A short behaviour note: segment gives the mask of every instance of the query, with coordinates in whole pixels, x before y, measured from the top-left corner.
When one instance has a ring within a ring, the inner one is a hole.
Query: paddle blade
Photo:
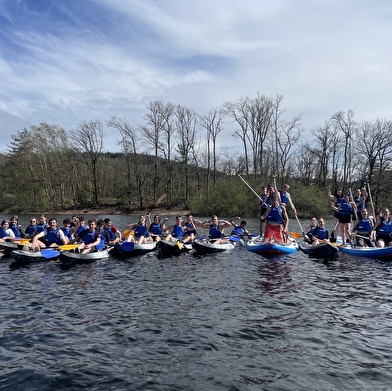
[[[177,243],[178,248],[181,250],[183,247],[183,246],[180,240],[178,240]]]
[[[72,250],[78,248],[80,244],[70,244],[66,245],[62,245],[58,247],[59,249],[64,250]]]
[[[127,252],[135,250],[134,249],[134,243],[132,242],[123,242],[120,246],[123,251],[127,251]]]
[[[55,250],[49,249],[43,249],[45,250],[41,250],[41,254],[44,258],[49,259],[55,258],[59,256],[59,252]]]
[[[290,232],[290,233],[293,238],[297,238],[297,239],[302,237],[302,234],[295,232]]]
[[[235,242],[240,241],[240,237],[234,235],[230,235],[229,238],[230,241],[234,241]]]

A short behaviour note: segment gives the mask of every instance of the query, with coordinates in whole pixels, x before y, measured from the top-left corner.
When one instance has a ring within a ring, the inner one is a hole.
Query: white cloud
[[[124,117],[135,126],[142,123],[145,103],[158,98],[192,107],[202,114],[226,101],[256,95],[257,91],[269,95],[282,94],[288,117],[302,112],[304,125],[309,129],[320,126],[336,111],[354,109],[357,119],[391,118],[391,32],[390,23],[392,7],[388,1],[320,1],[211,0],[161,2],[150,0],[95,0],[80,2],[55,1],[15,2],[6,0],[0,4],[0,71],[2,75],[0,94],[1,152],[10,141],[10,136],[25,127],[42,122],[56,123],[69,130],[80,122],[95,119],[104,121],[114,114]],[[115,141],[107,141],[108,150],[117,148]]]

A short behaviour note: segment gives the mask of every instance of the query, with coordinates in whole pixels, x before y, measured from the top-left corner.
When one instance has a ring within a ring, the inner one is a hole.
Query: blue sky
[[[335,112],[353,109],[357,120],[383,118],[392,119],[392,27],[392,1],[382,0],[152,0],[0,0],[0,128],[1,132],[0,151],[4,153],[12,135],[26,127],[44,122],[60,125],[67,130],[74,128],[82,121],[99,120],[104,122],[114,115],[125,118],[135,127],[144,123],[145,103],[157,99],[188,106],[203,114],[227,101],[258,94],[283,95],[287,118],[302,113],[303,125],[307,131],[322,125]],[[117,151],[118,133],[105,127],[107,151]],[[229,137],[225,137],[224,143],[232,142]]]

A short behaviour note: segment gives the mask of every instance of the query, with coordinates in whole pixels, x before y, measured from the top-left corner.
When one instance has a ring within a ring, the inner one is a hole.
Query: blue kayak
[[[246,245],[246,249],[252,252],[263,255],[274,255],[289,254],[294,253],[298,251],[298,243],[294,242],[284,245],[275,243],[271,243],[259,241],[249,241]]]
[[[382,248],[378,247],[357,247],[353,248],[349,246],[339,246],[339,250],[344,253],[346,253],[354,256],[381,259],[392,260],[392,247],[386,247]]]

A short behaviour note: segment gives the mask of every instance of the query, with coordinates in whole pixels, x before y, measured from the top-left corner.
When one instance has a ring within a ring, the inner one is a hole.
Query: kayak
[[[255,240],[256,241],[249,241],[246,245],[246,249],[254,253],[262,255],[278,255],[295,253],[298,249],[298,242],[292,242],[289,244],[281,245],[283,244],[263,242]]]
[[[17,242],[11,242],[3,241],[5,242],[0,242],[0,248],[3,252],[4,256],[10,256],[12,251],[16,250],[19,248]]]
[[[303,242],[299,244],[299,247],[302,251],[310,256],[318,258],[330,258],[337,257],[339,252],[339,248],[335,245],[330,243],[323,243],[318,245],[314,245],[304,242]]]
[[[107,259],[109,256],[109,251],[112,249],[103,249],[103,250],[91,252],[85,254],[72,251],[61,251],[59,255],[60,261],[63,265],[73,265],[79,263],[86,263],[93,262],[98,260]]]
[[[47,261],[58,259],[60,253],[61,252],[53,249],[48,249],[46,250],[44,249],[40,251],[18,250],[11,251],[12,258],[18,263],[22,263],[26,264],[31,263]]]
[[[192,250],[192,244],[191,242],[185,243],[173,242],[162,239],[158,243],[157,241],[158,257],[161,258],[175,256],[188,251]]]
[[[215,243],[214,241],[210,241],[203,239],[204,240],[198,239],[196,239],[193,243],[192,245],[196,253],[200,255],[205,254],[212,254],[210,253],[229,251],[237,247],[237,243],[242,243],[243,246],[244,242],[241,240],[235,242],[231,241],[229,241],[225,243]]]
[[[339,249],[341,252],[355,256],[362,257],[382,259],[388,260],[392,260],[392,247],[386,247],[382,248],[378,247],[356,247],[352,248],[351,246],[340,246]]]
[[[155,251],[157,247],[157,242],[153,241],[154,242],[150,242],[143,244],[137,244],[130,242],[124,242],[120,244],[119,243],[114,246],[112,252],[114,256],[119,257],[128,257],[141,255],[150,252]]]

